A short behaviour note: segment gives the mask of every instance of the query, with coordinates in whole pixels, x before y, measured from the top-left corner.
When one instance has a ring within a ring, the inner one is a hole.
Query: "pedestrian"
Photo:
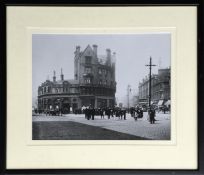
[[[106,112],[104,108],[103,111],[103,118],[104,120],[104,116],[106,115]]]
[[[86,107],[85,115],[88,121],[91,117],[91,110],[89,106],[87,109]]]
[[[102,119],[104,119],[104,114],[103,109],[100,109],[101,120]]]
[[[106,111],[106,113],[108,117],[109,120],[110,118],[110,114],[111,116],[110,112],[111,114],[109,107]]]
[[[92,113],[91,115],[91,113],[92,111],[90,107],[88,110],[88,120],[92,119],[91,118]]]
[[[164,115],[166,112],[166,107],[164,105],[163,110]]]
[[[135,117],[134,118],[136,122],[139,116],[139,108],[138,108],[136,109],[135,110]]]
[[[85,119],[88,119],[88,109],[86,108],[83,110],[85,115]]]
[[[95,109],[93,107],[91,110],[91,117],[93,121],[94,119],[95,113]]]
[[[140,118],[143,118],[143,111],[140,107]]]
[[[152,108],[150,108],[149,113],[150,123],[153,124],[155,123],[155,110]]]
[[[130,111],[131,117],[134,117],[134,108],[130,108]]]
[[[124,120],[126,120],[126,110],[125,109],[123,110]]]
[[[116,117],[120,117],[120,114],[119,109],[116,109],[115,113]]]
[[[114,116],[114,111],[115,110],[111,109],[111,113],[112,119]]]
[[[120,118],[122,121],[123,112],[121,108],[120,113]]]

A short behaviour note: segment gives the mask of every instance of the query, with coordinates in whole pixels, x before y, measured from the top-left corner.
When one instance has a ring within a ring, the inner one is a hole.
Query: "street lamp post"
[[[128,108],[128,113],[129,111],[130,105],[129,98],[131,89],[130,85],[128,85],[127,92],[127,96]]]
[[[144,65],[149,67],[149,108],[151,105],[151,72],[152,66],[157,66],[152,64],[152,59],[150,56],[150,60],[149,65]]]

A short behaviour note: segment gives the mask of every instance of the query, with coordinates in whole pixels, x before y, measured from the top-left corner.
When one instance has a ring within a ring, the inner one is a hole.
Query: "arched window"
[[[91,82],[91,81],[90,77],[88,77],[84,79],[84,83],[86,84],[90,84]]]

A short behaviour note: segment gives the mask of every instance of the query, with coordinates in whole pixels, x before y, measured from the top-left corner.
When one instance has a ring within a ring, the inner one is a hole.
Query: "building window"
[[[85,88],[82,88],[81,90],[81,94],[84,94],[85,92]]]
[[[102,71],[99,67],[98,72],[101,76],[102,72]]]
[[[85,59],[85,63],[87,64],[91,64],[91,56],[86,56]]]
[[[91,83],[91,79],[88,77],[84,79],[85,84],[90,84]]]
[[[92,71],[91,67],[85,67],[85,72],[86,74],[90,74]]]
[[[51,90],[51,87],[48,87],[48,91],[50,94]]]
[[[103,69],[104,75],[107,75],[107,70],[105,69]]]
[[[52,88],[52,93],[55,93],[55,88]]]
[[[88,90],[89,89],[85,88],[84,94],[88,94]]]
[[[64,92],[68,92],[68,88],[66,87],[64,87],[63,90]]]
[[[75,75],[75,79],[77,80],[78,79],[78,75],[76,73]]]
[[[62,91],[62,88],[59,88],[59,93],[63,92]]]

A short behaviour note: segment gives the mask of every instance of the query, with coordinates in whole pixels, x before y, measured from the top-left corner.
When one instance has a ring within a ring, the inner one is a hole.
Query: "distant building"
[[[123,103],[119,103],[119,107],[122,108],[123,108]]]
[[[139,103],[139,96],[138,95],[134,95],[132,98],[131,106],[134,107]]]
[[[115,53],[112,54],[110,49],[106,49],[106,55],[99,56],[97,53],[97,45],[93,45],[92,49],[89,44],[84,51],[80,51],[80,46],[77,46],[75,51],[74,66],[74,79],[70,80],[65,80],[61,69],[60,81],[56,79],[56,75],[54,70],[53,81],[47,80],[39,86],[38,91],[38,109],[42,111],[53,109],[60,109],[64,113],[68,113],[77,109],[81,109],[82,106],[89,106],[97,108],[109,107],[113,107],[115,104],[115,94],[116,90],[115,73]]]
[[[159,105],[163,105],[165,102],[170,101],[170,69],[168,68],[166,69],[160,69],[158,70],[158,74],[155,75],[155,74],[152,75],[151,84],[151,103],[153,103]],[[139,84],[139,103],[142,104],[146,105],[148,104],[149,94],[149,77],[145,77]]]

